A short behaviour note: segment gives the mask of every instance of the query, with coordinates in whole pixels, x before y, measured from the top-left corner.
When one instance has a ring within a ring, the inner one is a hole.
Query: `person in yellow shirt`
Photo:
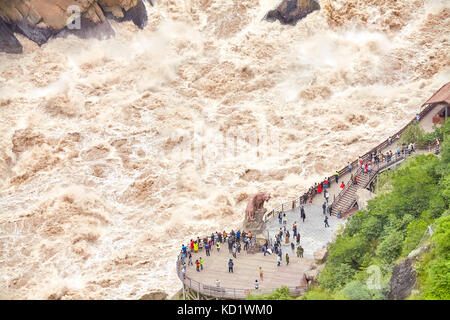
[[[194,252],[196,252],[197,254],[198,250],[198,244],[195,240],[194,245]]]

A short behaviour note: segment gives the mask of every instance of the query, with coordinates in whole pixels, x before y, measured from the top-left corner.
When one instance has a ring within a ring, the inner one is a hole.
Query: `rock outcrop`
[[[144,28],[147,23],[147,12],[143,0],[59,0],[52,1],[44,0],[3,0],[0,4],[0,52],[15,53],[22,53],[22,47],[13,33],[19,33],[40,45],[45,44],[51,37],[64,37],[70,34],[83,38],[93,38],[102,39],[114,36],[114,31],[106,18],[112,18],[118,21],[131,21],[140,28]],[[73,20],[78,17],[79,24]],[[152,0],[146,0],[152,5]]]
[[[318,282],[318,278],[321,272],[325,267],[326,265],[327,264],[323,263],[318,264],[317,262],[313,264],[310,269],[304,272],[304,277],[306,280],[307,284],[317,284]]]
[[[322,249],[314,252],[314,257],[316,264],[320,264],[325,263],[329,253],[327,248],[326,247]]]
[[[305,17],[312,12],[316,10],[320,10],[320,6],[318,2],[314,0],[283,0],[277,8],[268,12],[265,19],[272,22],[278,20],[283,24],[296,25],[297,22]]]
[[[137,3],[133,5],[129,5],[123,4],[123,6],[114,5],[110,6],[112,2],[118,2],[111,0],[99,0],[100,3],[105,12],[106,16],[120,22],[127,21],[131,21],[137,26],[142,29],[147,23],[148,19],[144,3],[143,4],[142,0],[136,1],[132,1]],[[153,4],[150,0],[150,4],[154,5]]]
[[[423,246],[417,248],[409,253],[406,259],[405,259],[394,266],[389,284],[390,290],[388,294],[388,298],[392,300],[403,300],[409,297],[414,289],[416,285],[417,279],[417,274],[414,268],[415,262],[421,260],[424,253],[430,250],[430,246]]]
[[[107,20],[97,23],[95,23],[90,20],[86,18],[81,18],[81,25],[84,26],[80,29],[71,29],[65,28],[59,32],[54,36],[55,38],[66,37],[70,35],[74,35],[80,38],[84,39],[93,38],[101,40],[109,38],[115,36],[115,31]]]
[[[375,194],[368,190],[363,188],[359,188],[356,192],[356,200],[358,205],[358,209],[361,210],[365,210],[367,206],[368,201],[374,198],[375,196]]]
[[[390,291],[387,297],[391,300],[402,300],[408,297],[415,286],[417,277],[413,267],[412,259],[407,259],[402,262],[398,264],[394,267],[389,285],[390,285]]]
[[[168,295],[166,292],[162,291],[155,291],[150,293],[149,293],[142,296],[139,300],[167,300],[168,296]]]
[[[12,53],[16,54],[18,53],[22,53],[23,49],[22,46],[13,33],[8,27],[2,19],[0,17],[0,52]]]

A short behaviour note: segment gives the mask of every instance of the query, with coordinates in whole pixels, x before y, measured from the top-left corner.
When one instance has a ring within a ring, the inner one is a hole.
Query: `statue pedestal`
[[[263,217],[267,209],[263,208],[264,209],[256,210],[255,213],[255,220],[253,221],[244,220],[243,226],[243,230],[247,232],[251,232],[256,238],[257,242],[261,239],[267,240],[264,234],[263,233],[265,229],[265,222],[263,221]]]

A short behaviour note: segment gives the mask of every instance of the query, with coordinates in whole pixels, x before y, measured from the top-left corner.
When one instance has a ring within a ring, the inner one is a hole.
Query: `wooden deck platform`
[[[310,269],[314,262],[314,259],[302,258],[298,258],[294,253],[290,252],[283,252],[283,260],[280,267],[277,266],[277,258],[275,254],[265,256],[261,253],[249,254],[242,250],[235,260],[229,252],[227,245],[223,244],[219,254],[215,248],[209,257],[202,251],[192,255],[194,266],[188,266],[186,274],[187,278],[206,286],[216,286],[216,280],[220,280],[220,287],[228,288],[227,292],[230,293],[232,289],[238,290],[239,296],[242,296],[244,290],[250,290],[251,294],[268,293],[284,285],[290,287],[294,287],[301,286],[304,272]],[[204,261],[204,269],[199,272],[196,271],[195,262],[201,256]],[[234,262],[234,273],[228,273],[228,261],[231,257]],[[260,282],[259,291],[255,291],[254,283],[256,279]],[[290,263],[286,266],[285,253],[289,253]],[[263,281],[260,280],[259,271],[260,265],[263,270]],[[198,290],[199,285],[196,283],[191,285],[193,290]]]

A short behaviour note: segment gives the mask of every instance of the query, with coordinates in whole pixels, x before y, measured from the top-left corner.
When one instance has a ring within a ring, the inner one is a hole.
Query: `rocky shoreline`
[[[131,21],[138,27],[142,29],[147,25],[148,19],[146,8],[144,1],[153,6],[155,0],[86,0],[82,1],[70,0],[58,0],[50,2],[43,0],[4,0],[0,6],[0,52],[19,54],[23,52],[23,47],[13,33],[20,33],[40,46],[46,43],[52,38],[66,37],[72,34],[83,39],[91,38],[100,39],[107,39],[114,36],[115,32],[108,20],[111,19],[118,22]],[[265,21],[273,22],[277,20],[282,24],[294,25],[313,11],[320,10],[320,4],[315,0],[282,0],[277,8],[268,12],[264,17]],[[74,17],[79,17],[79,24],[74,27]]]
[[[0,7],[0,52],[19,54],[23,52],[23,47],[13,33],[20,33],[40,46],[46,43],[49,39],[74,35],[84,39],[89,38],[104,39],[114,36],[115,32],[107,19],[112,19],[118,22],[131,21],[141,29],[145,27],[148,20],[146,8],[143,0],[88,0],[80,2],[72,0],[59,0],[51,2],[40,0],[5,0]],[[79,12],[80,19],[79,27],[73,28],[68,23],[76,12]],[[149,4],[153,6],[153,0],[146,0]]]

